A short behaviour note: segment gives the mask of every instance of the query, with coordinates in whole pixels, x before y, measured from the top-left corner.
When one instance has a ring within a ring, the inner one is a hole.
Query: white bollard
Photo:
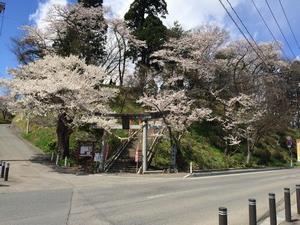
[[[190,162],[190,172],[192,175],[193,171],[193,162]]]
[[[52,152],[51,155],[51,163],[53,161],[54,157],[54,152]]]
[[[56,167],[58,165],[59,159],[59,154],[57,154],[56,159]]]
[[[67,157],[65,157],[64,162],[64,166],[67,167]]]

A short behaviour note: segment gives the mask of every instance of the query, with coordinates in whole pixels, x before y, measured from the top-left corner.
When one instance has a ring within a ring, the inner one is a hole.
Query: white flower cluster
[[[153,111],[157,111],[161,112],[166,111],[168,112],[164,119],[165,124],[170,127],[174,130],[178,132],[182,132],[186,130],[192,123],[196,121],[200,121],[206,117],[208,117],[212,110],[205,108],[193,108],[193,101],[189,99],[186,95],[184,91],[165,90],[160,92],[155,96],[154,95],[150,96],[145,95],[144,97],[140,98],[138,102],[144,104],[142,105],[149,108]]]
[[[107,126],[107,121],[95,119],[94,112],[105,114],[111,112],[108,102],[117,94],[117,90],[110,87],[103,86],[102,82],[105,76],[105,73],[102,68],[90,65],[86,65],[84,61],[75,56],[66,57],[54,56],[47,56],[43,59],[41,59],[23,66],[9,71],[15,77],[10,80],[1,80],[2,84],[5,84],[10,90],[15,99],[13,103],[13,107],[18,110],[22,109],[36,115],[59,115],[65,113],[72,119],[74,126],[84,122],[94,121],[92,122],[102,122]]]

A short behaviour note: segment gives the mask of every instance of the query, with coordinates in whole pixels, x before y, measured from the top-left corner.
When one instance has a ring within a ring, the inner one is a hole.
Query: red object
[[[107,144],[104,146],[106,147],[105,152],[105,160],[107,160],[109,152],[109,145]]]

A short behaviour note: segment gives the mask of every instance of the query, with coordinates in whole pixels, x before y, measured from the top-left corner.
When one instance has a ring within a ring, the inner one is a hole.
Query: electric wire
[[[263,52],[260,48],[256,41],[246,26],[243,21],[234,8],[229,0],[226,0],[232,10],[242,25],[250,37],[256,47],[260,52],[263,57],[266,58],[266,57]]]
[[[291,47],[288,41],[281,28],[279,24],[277,19],[276,18],[272,9],[269,4],[268,0],[265,0],[265,1],[270,12],[278,28],[286,43],[288,47],[294,58],[296,58],[296,56]]]
[[[243,36],[249,45],[254,51],[256,54],[261,60],[266,67],[268,67],[267,63],[265,61],[260,55],[253,45],[245,34],[244,32],[237,23],[222,1],[223,0],[219,0],[220,3],[224,9],[235,25]]]
[[[290,30],[292,34],[296,44],[299,49],[300,49],[300,46],[295,34],[293,30],[290,22],[287,16],[286,12],[284,8],[281,0],[279,0],[280,5],[283,12],[284,16],[286,20]]]
[[[271,35],[274,41],[277,45],[282,51],[282,54],[283,52],[285,58],[287,59],[289,58],[285,52],[285,51],[279,43],[274,34],[270,28],[268,24],[260,11],[257,6],[254,0],[251,0],[254,7],[258,13],[260,17],[267,29]]]

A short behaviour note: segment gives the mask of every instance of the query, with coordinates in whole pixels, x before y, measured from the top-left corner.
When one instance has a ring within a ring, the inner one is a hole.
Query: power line
[[[262,60],[263,64],[265,64],[266,67],[268,67],[268,66],[264,60],[260,55],[252,44],[249,40],[248,38],[240,27],[230,13],[222,1],[223,0],[219,0],[220,3],[224,9],[235,25],[243,36],[247,42],[254,51],[258,57]]]
[[[256,42],[256,41],[253,36],[252,36],[250,32],[240,17],[234,8],[229,0],[226,0],[227,2],[230,6],[230,7],[240,22],[250,37],[253,42],[264,58],[266,58],[264,54]]]
[[[289,20],[287,16],[286,12],[281,1],[282,0],[279,0],[280,5],[286,20],[288,24],[290,30],[292,34],[296,44],[297,44],[297,46],[300,50],[300,46],[295,34],[293,30]]]
[[[270,12],[273,18],[274,19],[277,26],[287,45],[290,51],[294,57],[295,59],[296,57],[296,56],[291,47],[288,41],[281,28],[273,12],[273,11],[270,6],[267,0],[265,0],[265,1]]]
[[[274,34],[267,23],[265,19],[258,8],[255,2],[253,1],[255,0],[251,0],[253,5],[254,5],[255,8],[263,22],[265,26],[266,26],[274,41],[277,45],[282,51],[286,59],[288,59],[288,57],[285,52],[283,48],[281,47],[283,46],[280,46]]]

